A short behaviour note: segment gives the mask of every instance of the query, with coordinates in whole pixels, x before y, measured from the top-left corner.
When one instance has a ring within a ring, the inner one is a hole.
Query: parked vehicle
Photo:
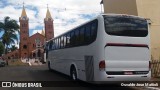
[[[0,59],[0,67],[4,67],[6,64],[6,62],[4,60]]]

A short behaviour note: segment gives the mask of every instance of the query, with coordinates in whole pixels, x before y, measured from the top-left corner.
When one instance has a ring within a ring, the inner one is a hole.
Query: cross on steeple
[[[25,4],[23,1],[23,7],[24,9],[24,4]]]
[[[24,5],[25,3],[23,1],[23,7],[21,17],[27,17],[27,16]]]
[[[48,8],[48,3],[47,5],[47,10]]]

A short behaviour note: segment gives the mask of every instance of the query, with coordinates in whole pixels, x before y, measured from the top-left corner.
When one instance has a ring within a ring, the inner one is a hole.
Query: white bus
[[[143,18],[137,16],[113,14],[100,15],[93,19],[63,34],[48,41],[46,48],[47,50],[47,57],[48,65],[49,69],[52,69],[65,74],[70,75],[73,80],[77,80],[78,79],[84,81],[147,81],[150,79],[151,75],[150,62],[151,58],[150,53],[150,45],[148,25],[147,20]]]

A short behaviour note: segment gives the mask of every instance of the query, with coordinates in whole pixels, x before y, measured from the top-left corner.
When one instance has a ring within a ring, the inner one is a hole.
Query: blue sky
[[[92,2],[91,2],[87,0],[47,0],[0,0],[0,21],[2,21],[6,15],[7,16],[11,17],[11,19],[16,19],[19,25],[19,18],[21,15],[22,10],[23,2],[26,4],[24,4],[26,11],[27,15],[29,19],[29,32],[30,36],[38,32],[41,32],[42,29],[44,29],[44,19],[46,15],[47,7],[47,3],[49,8],[49,9],[54,20],[54,28],[55,36],[56,36],[67,31],[72,28],[85,22],[97,16],[101,12],[100,1],[102,0],[92,0]],[[0,35],[1,37],[1,33]]]

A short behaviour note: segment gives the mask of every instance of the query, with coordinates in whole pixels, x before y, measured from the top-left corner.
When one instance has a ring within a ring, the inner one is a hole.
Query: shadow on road
[[[46,65],[42,65],[44,66],[20,66],[8,67],[0,68],[0,73],[1,71],[0,77],[0,81],[30,81],[41,82],[43,83],[45,87],[49,87],[47,88],[29,88],[29,90],[114,90],[112,89],[119,90],[134,90],[133,88],[127,87],[120,87],[119,85],[113,84],[103,84],[103,85],[87,83],[82,81],[76,81],[76,82],[71,80],[69,76],[63,74],[56,71],[49,71]],[[28,90],[28,88],[11,88],[1,89],[0,87],[0,90]],[[50,87],[52,87],[52,88],[48,88]]]
[[[72,81],[69,76],[63,74],[59,72],[53,70],[49,71],[47,67],[45,70],[37,71],[36,73],[30,72],[30,76],[31,74],[34,79],[34,81],[45,81],[43,82],[47,81],[46,83],[48,84],[45,86],[50,87],[56,87],[56,88],[60,87],[65,88],[63,87],[67,88],[66,87],[68,88],[73,87],[71,88],[75,87],[74,88],[80,87],[87,88],[93,90],[98,90],[96,89],[101,90],[101,89],[105,90],[109,90],[111,89],[111,90],[119,88],[119,89],[124,90],[135,90],[135,89],[127,87],[120,87],[120,85],[116,84],[108,84],[110,83],[104,84],[97,84],[84,82],[79,80],[77,81]]]

